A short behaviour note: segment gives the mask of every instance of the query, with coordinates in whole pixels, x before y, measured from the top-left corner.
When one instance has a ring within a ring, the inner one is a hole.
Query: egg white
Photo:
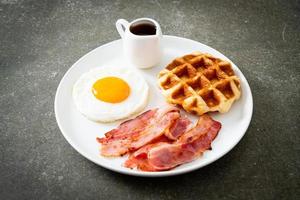
[[[147,83],[144,79],[141,74],[131,69],[125,68],[116,68],[98,67],[100,68],[95,68],[84,74],[78,79],[73,88],[73,99],[78,111],[88,118],[93,121],[100,122],[110,122],[125,118],[130,116],[141,111],[146,105],[148,99],[149,87]],[[119,103],[109,103],[99,100],[93,95],[92,91],[92,87],[95,82],[99,79],[111,76],[120,78],[127,82],[130,88],[130,94],[127,99]]]

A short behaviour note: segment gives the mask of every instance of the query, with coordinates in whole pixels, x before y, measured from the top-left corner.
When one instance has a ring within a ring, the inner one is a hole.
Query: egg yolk
[[[92,92],[97,99],[105,102],[112,103],[118,103],[123,101],[129,96],[130,92],[130,88],[128,84],[123,80],[117,77],[104,77],[106,78],[99,79],[93,84],[92,88]]]

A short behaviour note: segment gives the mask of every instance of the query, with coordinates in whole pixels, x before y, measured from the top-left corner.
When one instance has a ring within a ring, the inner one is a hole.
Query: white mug
[[[159,25],[155,20],[148,18],[139,18],[129,23],[129,22],[123,19],[119,19],[116,23],[116,27],[123,41],[123,46],[124,54],[127,60],[134,65],[140,68],[149,68],[159,63],[162,54],[161,43],[162,34],[161,29]],[[145,24],[145,23],[155,27],[155,32],[149,35],[135,34],[131,31],[135,30],[132,28],[138,25]]]

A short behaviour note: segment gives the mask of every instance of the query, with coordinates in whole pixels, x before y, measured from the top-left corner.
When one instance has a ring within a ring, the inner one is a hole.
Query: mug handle
[[[116,28],[122,39],[125,33],[125,31],[129,24],[129,22],[124,19],[118,19],[116,22]]]

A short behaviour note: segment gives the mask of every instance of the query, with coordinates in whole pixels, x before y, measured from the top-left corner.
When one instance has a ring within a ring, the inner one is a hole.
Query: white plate
[[[217,137],[213,142],[211,151],[206,151],[203,156],[190,163],[184,164],[169,171],[159,172],[145,172],[129,169],[121,166],[127,157],[117,158],[106,158],[99,155],[99,145],[96,141],[96,137],[102,136],[106,132],[117,126],[120,122],[107,124],[101,123],[96,123],[88,120],[77,111],[72,99],[72,87],[81,74],[88,71],[93,68],[101,66],[112,67],[121,67],[128,66],[124,60],[122,54],[122,40],[117,40],[99,47],[90,52],[77,61],[67,72],[62,79],[58,87],[55,99],[55,113],[58,125],[62,133],[68,142],[82,155],[93,162],[101,166],[114,171],[126,174],[140,176],[167,176],[185,173],[199,168],[209,164],[218,159],[228,152],[238,143],[245,133],[251,120],[253,107],[253,101],[251,91],[247,81],[242,73],[237,66],[221,53],[210,47],[195,41],[183,38],[172,36],[164,36],[162,41],[164,54],[163,59],[159,65],[153,68],[140,71],[148,83],[150,88],[150,92],[149,103],[145,109],[154,108],[163,105],[165,101],[157,86],[157,73],[175,58],[195,51],[207,52],[217,57],[230,61],[236,74],[241,79],[242,94],[241,98],[235,102],[229,112],[224,114],[217,113],[212,114],[213,118],[222,123],[222,128]],[[194,121],[198,118],[190,115]]]

